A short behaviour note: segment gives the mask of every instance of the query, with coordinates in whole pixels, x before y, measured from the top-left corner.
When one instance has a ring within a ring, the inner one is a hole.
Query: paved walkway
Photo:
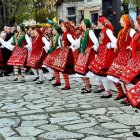
[[[32,82],[32,78],[29,76],[27,76],[26,83],[12,83],[12,79],[9,77],[0,78],[0,133],[8,140],[137,140],[137,138],[132,136],[132,133],[135,129],[140,130],[140,111],[136,111],[131,107],[125,107],[121,105],[116,100],[115,103],[113,99],[116,95],[116,92],[113,92],[113,98],[105,100],[99,98],[103,93],[98,94],[93,92],[91,94],[83,95],[80,94],[80,89],[82,86],[81,80],[78,78],[71,77],[71,85],[72,89],[68,91],[61,91],[60,88],[52,88],[51,83],[45,77],[45,83],[42,85],[37,85]],[[94,88],[96,86],[91,86]]]

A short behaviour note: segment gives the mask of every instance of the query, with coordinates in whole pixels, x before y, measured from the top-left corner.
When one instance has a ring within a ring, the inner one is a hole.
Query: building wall
[[[63,3],[59,6],[57,6],[57,19],[60,20],[58,19],[63,19],[65,21],[69,21],[68,18],[68,12],[67,8],[70,7],[75,7],[76,9],[76,23],[78,24],[80,23],[82,18],[82,13],[84,16],[84,18],[88,18],[91,21],[93,21],[94,17],[93,19],[93,15],[98,13],[98,15],[101,15],[102,13],[102,0],[86,0],[80,1],[82,0],[77,0],[76,2],[76,0],[72,2],[68,1],[65,3]]]
[[[81,13],[78,9],[78,2],[66,2],[68,3],[63,3],[59,6],[57,8],[57,19],[60,20],[58,19],[63,19],[65,21],[69,21],[68,16],[68,12],[67,8],[71,7],[75,7],[76,22],[76,24],[79,24],[81,20]]]
[[[84,0],[84,17],[89,19],[91,22],[93,20],[92,17],[93,14],[96,14],[101,15],[102,13],[102,1],[100,0]]]
[[[86,8],[84,10],[84,17],[90,19],[88,20],[92,21],[92,14],[94,14],[98,13],[99,16],[100,14],[100,6],[94,6],[96,7]]]

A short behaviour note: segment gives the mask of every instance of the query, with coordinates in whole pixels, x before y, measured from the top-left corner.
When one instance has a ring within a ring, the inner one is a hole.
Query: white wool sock
[[[32,70],[36,78],[37,77],[38,77],[37,69],[32,68],[31,70]]]
[[[38,69],[39,77],[39,81],[43,81],[43,70],[42,69]]]

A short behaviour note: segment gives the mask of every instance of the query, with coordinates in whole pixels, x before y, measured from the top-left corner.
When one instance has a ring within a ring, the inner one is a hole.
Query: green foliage
[[[128,4],[135,5],[133,6],[137,7],[135,6],[140,7],[140,0],[126,0],[124,1]]]
[[[6,6],[7,6],[8,17],[8,21],[12,24],[15,22],[21,22],[25,19],[28,19],[33,17],[33,9],[32,0],[10,0],[8,1]]]
[[[52,9],[52,8],[48,2],[48,0],[35,0],[37,1],[33,0],[7,0],[7,6],[6,4],[7,8],[8,16],[8,20],[12,25],[15,22],[23,22],[25,20],[32,19],[36,19],[36,10],[37,12],[37,21],[39,22],[43,22],[45,18],[50,18],[54,17],[55,13]],[[50,3],[51,0],[49,0]]]

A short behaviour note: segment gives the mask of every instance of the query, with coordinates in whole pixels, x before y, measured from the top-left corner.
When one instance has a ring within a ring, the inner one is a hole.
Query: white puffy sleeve
[[[51,46],[51,42],[50,42],[44,37],[42,37],[42,40],[45,45],[44,48],[47,54],[48,50],[50,50]]]
[[[11,37],[7,42],[11,44],[13,43],[13,37]]]
[[[132,28],[131,27],[130,32],[129,34],[132,39],[136,33],[136,31]],[[127,49],[128,49],[132,51],[132,47],[131,46],[127,46],[126,50]]]
[[[3,44],[1,45],[8,49],[12,51],[14,51],[12,50],[16,47],[15,46],[11,44],[11,43],[7,41],[8,42],[4,41],[1,37],[0,39],[0,43]],[[12,38],[9,40],[13,40],[13,38]]]
[[[79,38],[75,40],[75,48],[79,48],[80,47],[81,39],[81,35]]]
[[[59,46],[57,48],[63,47],[61,46],[62,36],[59,36],[58,40],[58,44]]]
[[[33,50],[32,49],[32,43],[30,38],[26,33],[25,37],[25,41],[26,39],[27,45],[25,46],[28,50],[29,51]]]
[[[136,33],[136,32],[132,27],[130,30],[130,37],[133,38]]]
[[[67,34],[67,38],[70,42],[72,47],[73,45],[74,47],[75,41],[72,36],[71,34]]]
[[[107,29],[106,32],[107,36],[109,37],[110,41],[107,45],[107,47],[108,49],[113,48],[117,47],[116,46],[117,40],[115,36],[114,36],[112,31],[109,29]]]
[[[89,36],[93,43],[94,43],[93,48],[96,52],[97,51],[99,46],[99,44],[98,40],[93,31],[94,30],[90,30],[89,32]]]

